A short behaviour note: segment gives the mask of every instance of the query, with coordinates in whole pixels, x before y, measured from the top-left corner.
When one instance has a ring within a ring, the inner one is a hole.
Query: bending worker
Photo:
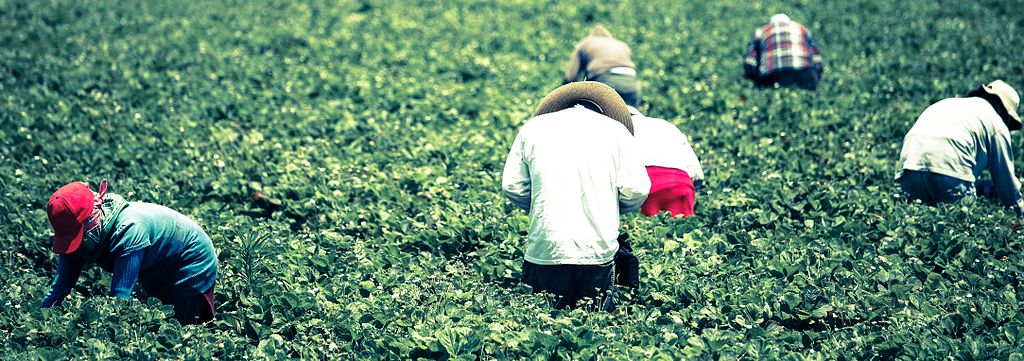
[[[596,308],[610,309],[610,300],[607,296],[613,281],[614,256],[618,250],[619,214],[637,210],[645,200],[650,187],[650,181],[634,144],[631,121],[626,105],[611,87],[595,82],[578,82],[561,86],[543,99],[534,117],[521,127],[512,145],[504,167],[502,181],[503,193],[514,204],[529,213],[530,223],[522,280],[537,292],[546,292],[556,295],[554,308],[575,307],[577,302],[584,297],[594,298]]]
[[[785,86],[795,85],[801,88],[812,90],[816,89],[822,75],[824,66],[820,52],[813,38],[804,26],[792,20],[785,14],[777,14],[772,16],[769,22],[758,28],[748,46],[744,59],[744,68],[745,76],[751,79],[760,87]]]
[[[1020,215],[1022,208],[1020,185],[1014,171],[1010,132],[1021,129],[1022,124],[1017,111],[1020,99],[1016,91],[1001,79],[968,92],[967,97],[944,99],[928,107],[919,117],[904,139],[900,157],[901,167],[895,172],[895,178],[909,198],[919,200],[930,205],[956,202],[966,196],[972,196],[976,193],[994,193],[1003,205],[1011,207]],[[986,168],[993,179],[989,182],[978,180]]]
[[[621,97],[626,104],[634,107],[639,106],[641,98],[641,92],[635,65],[631,57],[630,48],[623,42],[614,38],[604,26],[597,25],[590,34],[577,45],[570,58],[570,64],[565,73],[562,85],[581,79],[603,83],[613,88]]]
[[[87,184],[80,182],[70,183],[57,190],[49,200],[47,210],[50,223],[55,233],[52,245],[53,252],[60,254],[56,276],[50,290],[43,300],[42,307],[49,307],[62,302],[76,282],[85,267],[94,263],[112,274],[111,296],[129,299],[137,279],[141,283],[147,294],[173,306],[176,318],[182,325],[210,321],[214,315],[213,289],[217,273],[217,257],[210,238],[194,221],[179,213],[163,206],[140,202],[127,202],[119,195],[107,192],[107,181],[100,182],[99,191],[94,193]]]
[[[692,148],[686,135],[675,125],[663,119],[645,116],[634,107],[629,107],[634,128],[637,148],[644,163],[652,185],[647,199],[641,208],[641,213],[646,216],[653,216],[662,211],[668,211],[673,216],[694,216],[696,192],[699,190],[704,178],[704,173],[696,154]]]

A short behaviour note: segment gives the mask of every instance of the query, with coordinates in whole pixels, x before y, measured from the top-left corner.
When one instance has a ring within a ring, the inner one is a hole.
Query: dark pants
[[[546,292],[555,296],[553,308],[557,309],[576,308],[579,301],[584,298],[591,298],[588,304],[593,305],[595,309],[609,310],[611,306],[610,292],[612,285],[614,267],[613,263],[601,265],[539,265],[524,261],[522,280],[525,284],[532,286],[535,293]]]
[[[961,200],[963,197],[976,194],[973,183],[940,174],[924,171],[904,170],[899,180],[902,190],[907,197],[912,200],[920,200],[924,203],[930,205],[935,205],[938,203],[955,203]]]
[[[635,107],[640,106],[641,92],[639,82],[636,76],[612,73],[606,73],[594,77],[588,80],[600,82],[612,87],[622,97],[626,104]]]
[[[172,306],[174,310],[174,318],[178,320],[180,324],[185,325],[203,323],[207,322],[213,319],[215,313],[215,309],[213,293],[213,287],[203,294],[186,293],[164,297],[161,301]]]
[[[776,84],[783,87],[796,86],[809,90],[815,90],[819,82],[819,76],[815,68],[807,68],[805,69],[784,69],[773,72],[755,80],[756,84],[761,87],[772,87]]]

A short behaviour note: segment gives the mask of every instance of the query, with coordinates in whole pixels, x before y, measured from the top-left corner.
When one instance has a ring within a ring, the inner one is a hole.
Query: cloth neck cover
[[[94,259],[98,252],[103,241],[108,238],[115,220],[119,215],[122,210],[128,206],[128,202],[120,195],[112,193],[107,193],[102,196],[96,193],[98,206],[93,212],[99,219],[96,226],[87,230],[83,238],[81,247],[84,255],[88,254],[94,257],[85,257],[88,259]]]

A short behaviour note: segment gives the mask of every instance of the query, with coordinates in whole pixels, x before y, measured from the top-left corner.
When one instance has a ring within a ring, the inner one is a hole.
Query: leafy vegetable
[[[710,1],[606,2],[484,1],[255,1],[141,2],[0,0],[0,198],[0,359],[419,358],[480,359],[804,359],[1022,359],[1022,235],[1011,231],[1012,216],[987,200],[933,208],[904,201],[891,180],[903,134],[927,105],[999,77],[1024,89],[1019,51],[1023,32],[1018,2],[850,1],[846,2]],[[556,87],[572,46],[598,22],[632,46],[642,82],[646,113],[674,122],[689,135],[709,175],[692,219],[624,217],[641,264],[642,290],[618,292],[615,313],[554,311],[518,282],[528,219],[499,195],[500,168],[516,131],[547,92]],[[44,206],[50,194],[68,181],[105,179],[126,198],[166,205],[195,218],[211,235],[220,254],[216,320],[205,326],[182,327],[170,319],[170,306],[106,298],[109,276],[95,268],[86,272],[62,309],[38,309],[56,268]],[[827,67],[819,92],[757,90],[742,77],[740,56],[754,29],[778,11],[806,24],[822,47]]]

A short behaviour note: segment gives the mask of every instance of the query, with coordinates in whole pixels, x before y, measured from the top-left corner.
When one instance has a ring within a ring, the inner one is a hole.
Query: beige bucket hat
[[[997,96],[1001,101],[1007,113],[1015,125],[1014,129],[1021,129],[1022,124],[1021,119],[1017,111],[1017,109],[1020,103],[1020,97],[1014,88],[1002,80],[996,80],[986,85],[984,85],[980,88],[987,93]]]
[[[536,111],[534,116],[560,111],[580,103],[589,103],[598,109],[600,113],[621,123],[633,134],[633,126],[630,113],[624,101],[613,88],[603,83],[592,81],[570,83],[557,88],[542,99]]]

